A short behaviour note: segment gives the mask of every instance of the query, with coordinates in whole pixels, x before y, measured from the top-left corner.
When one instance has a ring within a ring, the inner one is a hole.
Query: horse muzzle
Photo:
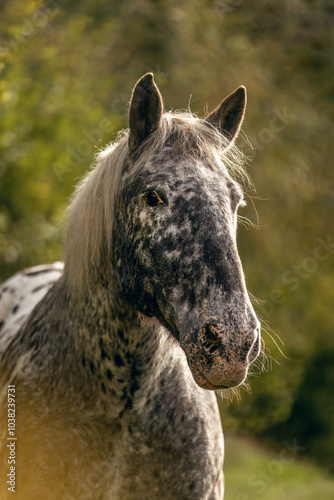
[[[260,326],[258,321],[256,325],[248,328],[240,328],[236,331],[228,332],[225,324],[210,321],[201,328],[197,330],[192,330],[189,335],[182,336],[181,341],[181,346],[186,354],[187,360],[195,381],[201,388],[213,390],[231,388],[239,385],[246,379],[249,366],[256,358],[260,351]]]

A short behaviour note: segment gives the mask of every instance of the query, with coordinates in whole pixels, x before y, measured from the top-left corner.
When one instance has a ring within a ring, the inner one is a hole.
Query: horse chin
[[[217,374],[206,370],[202,370],[193,362],[187,357],[189,367],[191,371],[193,378],[197,385],[204,389],[211,390],[216,390],[227,389],[238,386],[244,382],[246,375],[244,372],[236,377],[227,379],[226,377]]]

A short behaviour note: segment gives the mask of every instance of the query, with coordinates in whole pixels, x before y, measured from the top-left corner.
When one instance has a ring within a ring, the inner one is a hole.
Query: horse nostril
[[[202,353],[207,359],[212,361],[212,356],[223,356],[228,362],[233,352],[233,348],[231,351],[231,341],[234,338],[235,355],[239,357],[240,361],[250,363],[255,360],[259,353],[260,349],[260,326],[256,327],[253,331],[244,337],[240,335],[235,334],[235,337],[231,336],[231,340],[224,332],[224,329],[213,323],[208,323],[201,329],[200,342],[202,349]]]
[[[208,322],[202,330],[202,335],[201,342],[202,350],[205,355],[208,359],[211,359],[212,355],[215,354],[218,350],[222,350],[222,347],[220,331],[217,325],[212,324]]]
[[[205,327],[205,335],[208,341],[213,342],[217,342],[218,340],[218,332],[216,327],[212,324],[207,324]]]

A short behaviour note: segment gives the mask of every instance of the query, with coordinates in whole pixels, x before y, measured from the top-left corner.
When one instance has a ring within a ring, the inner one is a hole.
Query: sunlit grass
[[[315,500],[332,500],[334,496],[334,479],[321,469],[313,465],[302,457],[302,452],[295,452],[295,457],[287,447],[283,445],[274,450],[267,449],[257,441],[240,437],[235,435],[227,435],[225,444],[226,448],[225,461],[225,500]]]

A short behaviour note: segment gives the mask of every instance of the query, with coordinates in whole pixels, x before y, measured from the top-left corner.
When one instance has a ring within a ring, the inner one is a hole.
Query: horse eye
[[[160,206],[165,204],[165,203],[156,191],[151,191],[144,194],[144,198],[147,204],[148,205],[152,207],[155,206]]]

